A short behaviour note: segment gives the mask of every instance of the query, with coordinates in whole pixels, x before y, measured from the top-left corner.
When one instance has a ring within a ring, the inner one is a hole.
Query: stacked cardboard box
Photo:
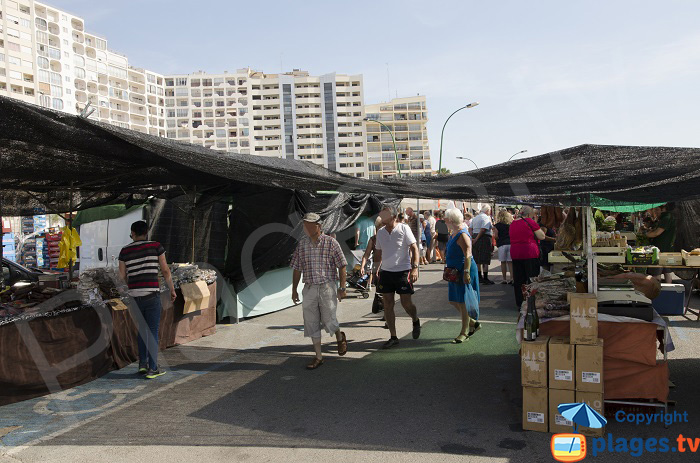
[[[570,342],[575,347],[576,395],[575,402],[585,402],[599,413],[604,415],[603,399],[604,395],[603,376],[603,340],[598,337],[598,313],[597,300],[594,294],[572,294],[570,298],[571,307],[570,336]],[[590,436],[601,436],[605,433],[603,428],[596,429],[581,427],[577,430],[582,434]]]
[[[570,298],[571,308],[570,337],[540,337],[535,341],[521,343],[521,368],[523,391],[523,429],[542,432],[565,433],[573,432],[574,423],[566,419],[558,413],[558,406],[565,403],[584,402],[603,415],[603,340],[598,338],[597,303],[595,295],[583,294],[572,294]],[[602,436],[605,430],[579,427],[578,432],[591,436]]]

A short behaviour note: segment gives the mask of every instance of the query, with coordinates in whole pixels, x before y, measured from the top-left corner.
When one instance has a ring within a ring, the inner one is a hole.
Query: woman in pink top
[[[521,211],[521,218],[514,220],[510,226],[510,236],[511,246],[510,250],[513,266],[513,275],[515,298],[518,311],[520,311],[523,300],[523,285],[529,283],[530,279],[538,275],[540,266],[539,255],[539,241],[544,239],[545,235],[540,228],[536,221],[536,212],[531,206],[524,206]]]

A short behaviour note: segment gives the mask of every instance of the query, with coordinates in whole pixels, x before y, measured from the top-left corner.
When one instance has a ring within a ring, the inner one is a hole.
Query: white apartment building
[[[73,114],[79,114],[89,102],[93,111],[89,118],[145,133],[179,140],[218,150],[309,161],[355,177],[386,178],[398,174],[390,134],[378,124],[363,121],[365,114],[386,124],[395,134],[402,175],[428,175],[432,174],[426,128],[427,116],[425,97],[399,98],[390,102],[364,107],[363,76],[332,73],[313,77],[306,71],[296,70],[287,73],[269,74],[249,69],[214,75],[202,72],[167,76],[130,66],[126,57],[107,48],[107,40],[86,32],[83,19],[34,0],[0,0],[0,94]]]
[[[165,136],[164,101],[164,76],[129,66],[127,58],[107,49],[107,40],[86,32],[83,19],[33,0],[0,0],[0,94],[77,115],[89,102],[95,109],[90,118],[154,135]]]
[[[432,175],[432,170],[426,125],[428,120],[425,95],[415,97],[397,98],[385,103],[366,105],[367,125],[367,158],[369,165],[369,179],[378,179],[394,177],[398,173],[396,156],[398,152],[398,166],[401,172],[401,176],[413,176]],[[392,140],[392,132],[396,143],[396,153]],[[375,119],[383,123],[370,122]]]
[[[165,80],[165,101],[167,124],[167,137],[219,150],[291,159],[306,160],[355,177],[367,177],[367,168],[365,142],[362,75],[351,76],[332,73],[315,77],[305,71],[295,70],[289,73],[269,74],[249,69],[239,69],[235,73],[209,74],[200,71],[195,74],[167,76]]]

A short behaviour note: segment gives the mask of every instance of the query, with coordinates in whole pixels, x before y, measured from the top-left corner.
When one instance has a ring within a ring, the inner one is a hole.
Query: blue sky
[[[186,73],[201,70],[213,73],[249,67],[271,73],[299,68],[318,74],[333,72],[364,75],[365,103],[385,101],[391,96],[427,95],[432,163],[437,167],[442,125],[451,112],[469,102],[480,101],[480,106],[460,112],[451,119],[445,131],[442,165],[456,172],[473,169],[471,162],[459,160],[455,156],[468,156],[481,167],[506,161],[514,153],[527,148],[527,157],[585,143],[632,145],[700,146],[700,27],[700,2],[688,1],[440,1],[324,0],[286,1],[74,0],[52,0],[46,2],[86,19],[86,30],[107,38],[110,48],[127,55],[131,64],[163,73]]]

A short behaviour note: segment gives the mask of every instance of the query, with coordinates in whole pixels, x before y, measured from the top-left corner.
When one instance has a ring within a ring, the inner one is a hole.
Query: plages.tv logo
[[[578,434],[556,434],[552,436],[551,443],[551,449],[553,458],[557,461],[564,462],[577,462],[582,460],[586,457],[587,451],[587,444],[585,436]]]
[[[595,428],[603,428],[608,421],[586,403],[571,403],[567,404],[560,404],[557,408],[560,414],[567,420],[573,423],[573,433],[562,433],[553,435],[551,441],[551,450],[553,458],[557,461],[569,463],[583,460],[587,454],[587,444],[586,437],[576,432],[578,426],[583,426]]]

